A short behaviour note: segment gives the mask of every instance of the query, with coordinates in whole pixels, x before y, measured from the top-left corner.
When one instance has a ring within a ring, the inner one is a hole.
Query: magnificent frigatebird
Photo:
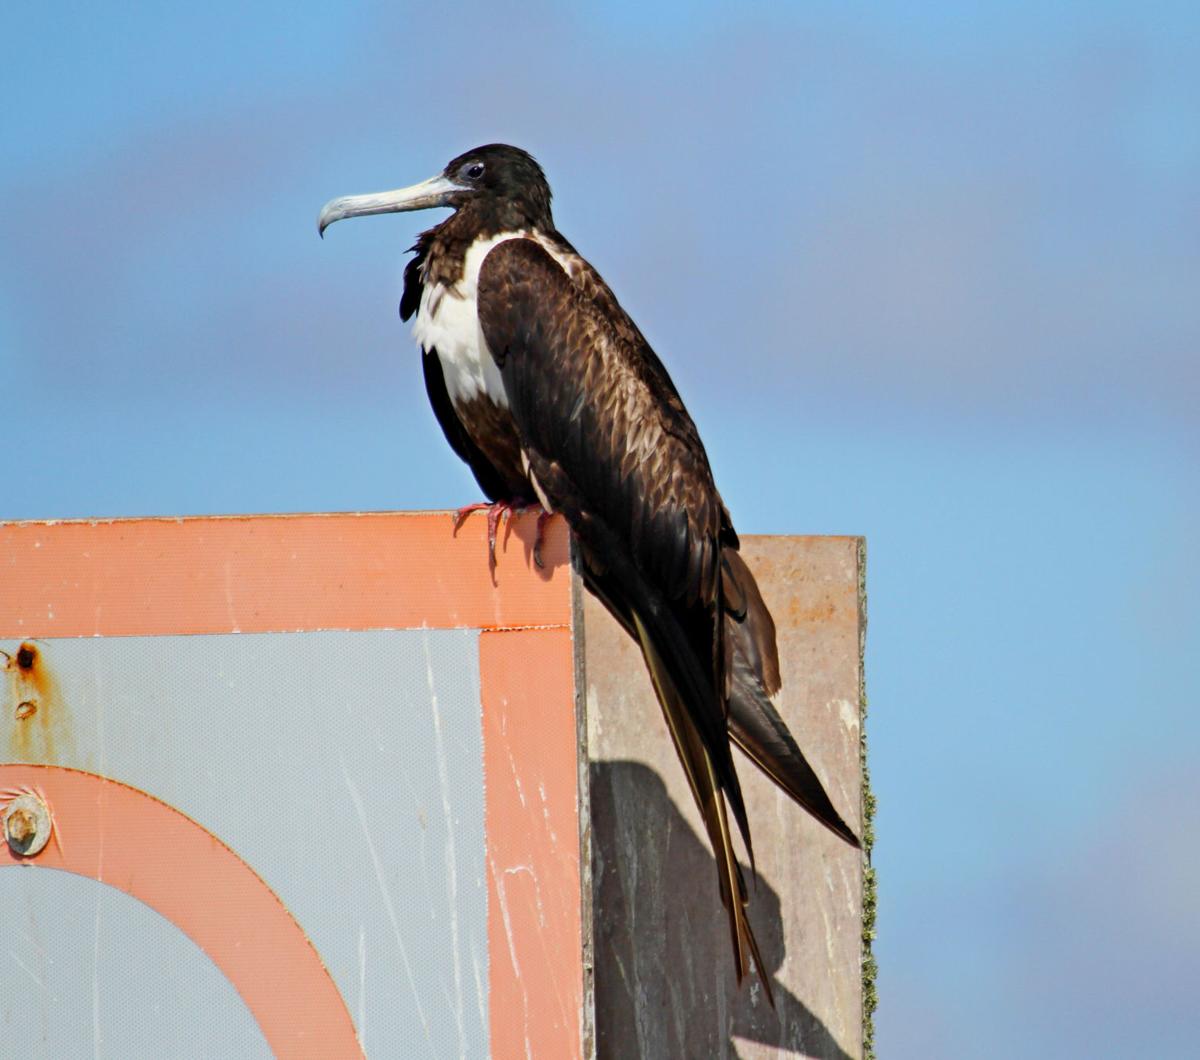
[[[740,553],[738,537],[717,488],[698,432],[663,365],[600,276],[553,226],[550,188],[538,163],[522,149],[494,143],[459,155],[432,179],[397,191],[334,199],[320,211],[319,231],[349,216],[450,207],[453,215],[419,236],[405,270],[400,318],[413,318],[429,399],[450,446],[468,464],[489,501],[491,540],[498,512],[535,503],[565,516],[578,544],[584,582],[638,643],[717,859],[721,900],[728,911],[738,982],[747,974],[751,955],[769,996],[770,987],[745,910],[747,894],[727,819],[726,799],[754,864],[750,832],[730,745],[731,737],[765,773],[824,825],[855,847],[859,841],[837,812],[770,699],[781,687],[774,622]]]

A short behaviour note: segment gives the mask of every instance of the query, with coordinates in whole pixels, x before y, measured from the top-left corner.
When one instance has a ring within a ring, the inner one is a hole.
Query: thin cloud
[[[763,390],[809,414],[853,401],[862,406],[983,417],[1091,417],[1121,413],[1186,422],[1200,395],[1200,308],[1192,294],[1200,265],[1200,217],[1192,194],[1200,160],[1160,152],[1144,132],[1186,79],[1157,84],[1145,42],[1099,26],[1042,40],[977,44],[970,63],[911,50],[836,19],[717,15],[678,45],[605,33],[548,5],[521,18],[469,3],[455,32],[414,42],[410,18],[385,7],[371,26],[355,25],[361,52],[345,80],[266,105],[216,98],[209,113],[120,142],[109,155],[4,188],[5,200],[54,204],[16,216],[8,229],[8,273],[22,344],[65,387],[126,386],[140,378],[168,387],[200,362],[188,388],[235,361],[258,386],[290,365],[280,385],[374,389],[386,329],[399,349],[409,341],[391,315],[402,249],[423,219],[382,224],[355,246],[354,264],[310,240],[311,214],[329,195],[416,180],[472,141],[504,137],[532,146],[549,166],[564,231],[596,261],[677,374],[685,394],[745,402]],[[323,368],[331,344],[357,357],[363,369]],[[496,63],[534,44],[540,61]]]

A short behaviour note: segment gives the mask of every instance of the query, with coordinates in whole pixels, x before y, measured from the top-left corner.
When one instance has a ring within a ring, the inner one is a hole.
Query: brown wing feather
[[[775,626],[751,572],[738,552],[738,539],[715,487],[701,441],[664,367],[597,272],[555,233],[555,250],[572,282],[565,285],[559,268],[533,244],[503,244],[492,253],[510,252],[519,265],[536,259],[540,267],[524,274],[527,286],[509,295],[526,315],[565,314],[571,321],[558,327],[568,333],[554,357],[539,363],[538,373],[567,373],[567,384],[584,380],[574,400],[595,401],[607,394],[610,406],[601,418],[613,428],[601,437],[615,448],[610,460],[631,487],[630,499],[645,498],[646,509],[661,511],[664,505],[680,506],[692,517],[686,538],[654,543],[688,547],[687,563],[676,553],[643,555],[642,570],[666,572],[658,581],[673,599],[675,614],[688,624],[693,649],[722,654],[711,662],[714,687],[721,690],[721,709],[727,713],[729,734],[756,765],[826,827],[856,847],[859,842],[836,809],[769,698],[781,688]],[[632,620],[610,576],[593,569],[588,585],[635,637]],[[604,458],[595,433],[579,437],[591,441],[581,473],[603,474]],[[657,430],[664,441],[654,452],[658,460],[645,458],[636,441]],[[635,546],[644,546],[645,511],[631,518]],[[520,270],[509,265],[503,278],[509,283]],[[548,418],[552,404],[542,403],[538,416]],[[719,584],[704,580],[710,571]],[[719,614],[719,629],[709,627]],[[499,257],[484,268],[501,265]]]
[[[638,622],[660,700],[673,729],[681,722],[679,707],[703,754],[717,791],[723,791],[753,860],[748,822],[730,748],[726,714],[720,556],[722,530],[727,521],[698,433],[660,365],[631,326],[582,292],[540,244],[516,238],[497,245],[483,262],[477,292],[478,313],[485,339],[498,365],[532,476],[549,503],[566,516],[583,547],[587,566],[604,573],[607,589]],[[725,877],[738,871],[728,843],[713,843]],[[712,801],[696,795],[711,835],[719,833]],[[738,900],[727,902],[736,936],[744,930]],[[687,737],[676,741],[688,772]]]
[[[477,297],[479,318],[488,346],[501,369],[510,409],[526,454],[552,461],[561,488],[547,499],[565,513],[579,535],[584,513],[595,541],[584,539],[600,564],[629,563],[630,577],[654,598],[660,635],[688,646],[678,657],[666,654],[682,672],[675,675],[727,788],[739,802],[728,745],[723,688],[724,653],[721,649],[719,539],[724,511],[695,427],[679,403],[665,400],[665,373],[617,332],[613,318],[580,292],[539,244],[518,238],[499,244],[486,258],[480,273]],[[572,519],[571,501],[580,513]]]
[[[729,914],[739,980],[757,949],[744,911],[745,891],[725,818],[724,793],[754,862],[748,824],[729,745],[730,731],[758,766],[829,827],[853,841],[769,700],[780,684],[774,624],[737,549],[737,537],[719,495],[699,436],[663,366],[595,271],[564,242],[556,248],[568,271],[533,240],[515,239],[497,245],[483,263],[476,297],[483,334],[501,373],[530,473],[548,502],[566,516],[582,548],[585,581],[639,643],[718,862],[722,899]]]
[[[480,321],[491,349],[501,367],[509,349],[519,349],[521,363],[505,379],[515,417],[525,409],[534,441],[566,469],[593,505],[626,539],[641,569],[655,573],[670,598],[711,608],[718,596],[718,541],[723,531],[724,512],[699,435],[659,361],[609,294],[610,306],[595,297],[597,278],[584,288],[570,281],[560,266],[533,240],[509,240],[491,251],[481,271],[478,295]]]

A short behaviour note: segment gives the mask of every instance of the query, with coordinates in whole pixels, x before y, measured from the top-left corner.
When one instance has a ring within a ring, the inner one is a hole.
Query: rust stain
[[[823,625],[834,619],[837,613],[837,605],[831,598],[825,597],[814,600],[805,600],[796,595],[789,603],[787,607],[787,615],[790,621],[795,624],[812,624]]]
[[[74,756],[74,740],[70,714],[62,700],[55,678],[42,649],[32,641],[25,641],[13,652],[5,652],[6,708],[3,713],[9,720],[7,745],[11,761],[45,764],[67,764]]]
[[[15,846],[19,853],[24,853],[30,846],[37,833],[37,822],[33,813],[25,809],[17,809],[8,814],[6,826],[8,838],[11,844]]]

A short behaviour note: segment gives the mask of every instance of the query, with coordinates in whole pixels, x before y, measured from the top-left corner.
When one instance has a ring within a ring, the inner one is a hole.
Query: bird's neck
[[[464,274],[466,257],[470,248],[480,241],[511,233],[533,233],[543,230],[553,231],[552,223],[541,225],[515,202],[468,202],[440,224],[421,235],[418,245],[428,247],[424,257],[425,269],[424,282],[449,286],[457,284]]]

